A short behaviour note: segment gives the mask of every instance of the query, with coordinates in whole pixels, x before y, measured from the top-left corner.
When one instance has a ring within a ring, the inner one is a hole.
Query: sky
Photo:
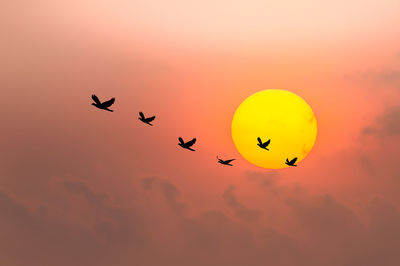
[[[126,1],[34,1],[19,0],[0,2],[0,86],[2,94],[0,144],[0,260],[4,266],[48,266],[203,265],[352,266],[399,265],[400,225],[400,167],[398,163],[400,140],[400,2],[396,0],[357,0],[319,1],[315,0],[249,1]],[[300,95],[312,107],[318,123],[318,135],[314,148],[297,168],[270,170],[253,166],[240,156],[233,145],[230,129],[234,111],[247,96],[264,89],[285,89]],[[94,93],[102,100],[116,97],[112,113],[93,108],[90,97]],[[196,152],[192,153],[177,146],[179,135],[185,139],[197,137]],[[153,128],[141,123],[137,118],[139,111],[157,116]],[[216,155],[225,158],[237,158],[232,168],[216,164]]]

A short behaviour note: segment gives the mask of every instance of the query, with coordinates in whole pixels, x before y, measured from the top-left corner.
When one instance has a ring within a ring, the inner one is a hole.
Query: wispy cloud
[[[227,189],[223,194],[223,198],[226,203],[233,209],[237,217],[238,217],[246,221],[252,222],[257,221],[260,217],[261,213],[257,210],[248,208],[238,201],[238,200],[234,192],[235,188],[232,184]]]

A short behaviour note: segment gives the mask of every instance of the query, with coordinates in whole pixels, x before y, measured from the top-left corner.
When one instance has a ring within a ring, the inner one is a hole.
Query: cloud
[[[274,171],[272,172],[263,173],[259,172],[250,172],[246,174],[247,177],[250,182],[255,182],[260,186],[265,189],[274,194],[278,194],[282,192],[283,187],[282,186],[278,186],[277,179],[278,181],[279,176],[278,172]]]
[[[400,70],[396,70],[392,69],[393,70],[388,70],[380,73],[380,75],[378,75],[382,81],[387,81],[385,82],[393,83],[397,84],[400,83]]]
[[[367,206],[368,210],[370,223],[369,232],[369,240],[373,245],[369,249],[370,254],[375,254],[371,258],[376,264],[380,263],[382,265],[397,265],[400,261],[400,255],[398,251],[398,248],[400,244],[400,212],[390,203],[380,198],[376,198]]]
[[[97,191],[82,181],[66,179],[59,181],[59,193],[67,207],[56,212],[46,205],[36,209],[29,208],[27,203],[21,202],[4,191],[0,191],[0,233],[7,242],[0,240],[0,258],[11,266],[22,266],[28,263],[33,266],[68,265],[103,266],[108,265],[125,266],[135,264],[146,266],[169,265],[218,266],[222,265],[237,266],[247,265],[261,266],[266,264],[288,266],[292,265],[305,266],[314,266],[361,265],[368,266],[381,265],[396,266],[400,260],[397,248],[400,244],[400,213],[394,205],[380,198],[374,199],[365,209],[368,219],[368,224],[362,223],[353,210],[340,202],[332,195],[313,196],[304,193],[300,194],[285,190],[280,194],[275,194],[289,209],[286,219],[294,221],[297,225],[298,229],[289,234],[283,229],[278,230],[261,222],[260,211],[246,207],[237,199],[234,186],[228,186],[223,195],[223,199],[234,211],[234,215],[242,220],[256,223],[240,223],[220,210],[216,209],[190,215],[182,210],[192,207],[185,203],[180,190],[170,180],[154,177],[140,180],[142,190],[136,190],[141,199],[146,195],[150,196],[145,200],[135,201],[124,207],[115,204],[110,194]],[[280,186],[276,184],[278,191]]]
[[[365,86],[372,87],[376,89],[380,89],[380,90],[389,88],[398,90],[398,85],[400,85],[400,68],[399,61],[395,59],[395,62],[393,62],[384,68],[382,69],[370,69],[346,75],[349,80],[357,83],[362,84]]]
[[[56,220],[37,212],[29,210],[26,206],[2,191],[0,194],[0,204],[2,211],[0,215],[0,230],[3,240],[7,239],[7,241],[0,241],[2,250],[1,257],[10,262],[9,266],[16,265],[66,265],[90,265],[94,263],[97,251],[105,251],[105,245],[98,241],[94,231],[72,223]]]
[[[173,184],[169,181],[164,179],[162,179],[155,177],[152,177],[148,178],[143,178],[141,181],[142,187],[146,189],[151,189],[154,185],[158,185],[158,187],[165,198],[170,208],[175,212],[179,214],[183,213],[185,210],[187,206],[179,201],[178,198],[179,197],[181,193],[179,189]]]
[[[104,194],[96,194],[83,183],[82,182],[66,180],[64,183],[65,188],[70,192],[74,194],[81,195],[83,195],[87,201],[89,201],[91,204],[100,206],[104,206],[106,201],[109,199],[108,195]]]
[[[238,201],[236,196],[234,193],[235,187],[231,184],[223,194],[223,198],[226,203],[233,209],[237,217],[249,222],[253,222],[258,220],[260,218],[261,214],[258,210],[256,210],[248,208],[242,204]]]
[[[364,136],[375,135],[381,138],[392,137],[400,137],[400,105],[398,106],[390,107],[381,114],[377,116],[374,122],[370,125],[365,127],[362,132]]]
[[[400,256],[397,251],[400,239],[400,213],[392,204],[376,199],[370,202],[365,210],[369,217],[368,223],[362,223],[353,210],[349,207],[340,203],[331,195],[321,195],[323,196],[303,199],[297,198],[289,199],[286,201],[293,212],[293,219],[298,219],[301,229],[306,233],[305,242],[307,246],[307,250],[311,252],[312,262],[308,265],[325,265],[329,266],[344,265],[366,265],[370,266],[379,265],[388,265],[393,266],[398,264],[400,260]]]
[[[157,178],[155,177],[147,177],[149,178],[144,178],[141,180],[141,184],[144,189],[150,189],[152,187],[153,183]]]

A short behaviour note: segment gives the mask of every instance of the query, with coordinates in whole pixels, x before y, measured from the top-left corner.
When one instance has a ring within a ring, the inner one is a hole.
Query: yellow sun
[[[311,107],[300,97],[293,93],[283,90],[263,90],[250,96],[242,102],[235,112],[232,123],[232,136],[234,144],[241,155],[248,161],[260,167],[272,169],[277,169],[289,167],[286,163],[286,159],[291,160],[297,156],[297,163],[304,159],[314,145],[317,133],[317,123]],[[258,137],[264,143],[270,140],[267,150],[258,146]]]

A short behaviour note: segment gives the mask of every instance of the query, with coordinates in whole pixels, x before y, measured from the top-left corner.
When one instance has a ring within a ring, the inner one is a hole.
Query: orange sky
[[[117,265],[229,265],[399,265],[400,259],[395,248],[400,244],[400,206],[398,173],[400,101],[400,2],[396,0],[300,1],[116,1],[14,1],[0,4],[0,83],[3,99],[0,109],[2,116],[0,171],[0,233],[0,260],[5,265]],[[237,153],[231,140],[230,124],[236,107],[250,94],[262,89],[287,89],[303,97],[313,108],[318,124],[318,137],[314,148],[298,168],[271,171],[252,166]],[[115,97],[114,113],[103,112],[90,105],[92,92],[104,99]],[[196,152],[190,153],[176,146],[179,135],[186,139],[197,137]],[[140,124],[136,117],[139,111],[157,115],[154,128]],[[236,158],[235,167],[226,167],[216,164],[215,155]]]

